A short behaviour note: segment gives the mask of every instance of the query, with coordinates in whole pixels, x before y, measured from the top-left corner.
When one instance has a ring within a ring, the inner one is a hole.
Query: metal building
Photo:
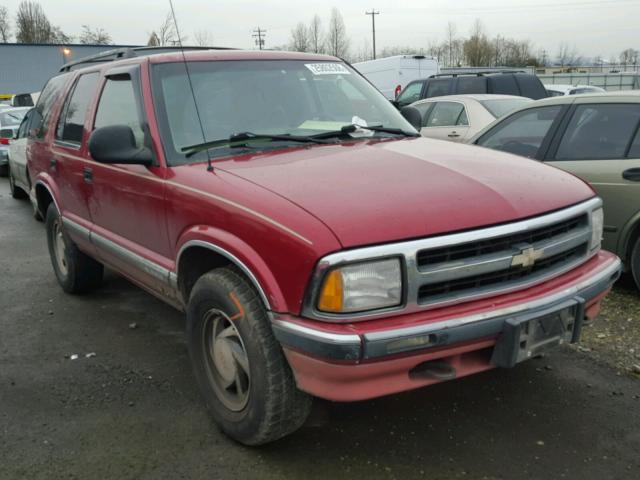
[[[39,92],[48,79],[59,71],[63,64],[88,56],[117,48],[134,47],[133,45],[96,45],[74,44],[59,45],[55,44],[32,44],[0,43],[0,95]]]

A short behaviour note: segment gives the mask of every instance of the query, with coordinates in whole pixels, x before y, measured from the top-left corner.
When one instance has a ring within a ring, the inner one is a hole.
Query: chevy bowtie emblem
[[[511,267],[517,267],[517,266],[525,268],[530,267],[534,265],[536,261],[542,257],[544,253],[544,249],[537,250],[532,247],[522,250],[520,254],[512,256]]]

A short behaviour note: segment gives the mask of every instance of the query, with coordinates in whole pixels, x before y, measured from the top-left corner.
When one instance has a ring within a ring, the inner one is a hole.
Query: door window
[[[39,139],[43,139],[47,132],[52,109],[63,89],[69,74],[64,74],[52,78],[48,81],[39,98],[35,108],[33,121],[31,125],[33,135]]]
[[[636,159],[640,158],[640,128],[638,128],[636,132],[636,134],[632,144],[631,144],[627,157]]]
[[[144,143],[144,134],[138,112],[135,92],[131,78],[127,75],[123,75],[115,77],[108,78],[104,87],[99,103],[95,120],[94,128],[98,128],[115,125],[127,125],[132,129],[136,143],[136,147],[141,148]]]
[[[422,86],[423,88],[423,82],[416,82],[409,84],[399,96],[397,101],[399,105],[408,105],[418,100],[420,100],[421,96]]]
[[[56,132],[56,139],[78,145],[82,142],[85,121],[88,109],[95,94],[99,74],[96,72],[80,76],[68,98],[60,118]]]
[[[623,159],[640,120],[640,104],[594,104],[590,105],[578,105],[564,134],[555,156],[556,160]]]
[[[27,136],[28,132],[28,128],[29,122],[32,117],[32,115],[33,109],[27,112],[24,117],[19,127],[17,134],[17,138],[23,138]]]
[[[477,144],[482,146],[531,158],[535,157],[551,127],[561,110],[561,105],[529,109],[515,114],[501,122],[479,139]]]
[[[468,125],[465,109],[463,104],[455,102],[438,102],[430,113],[426,126],[429,127],[444,127],[460,125]]]

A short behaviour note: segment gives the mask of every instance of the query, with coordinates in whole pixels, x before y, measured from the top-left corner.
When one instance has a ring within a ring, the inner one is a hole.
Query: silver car
[[[13,138],[10,142],[8,156],[9,171],[8,172],[10,188],[13,198],[20,199],[27,198],[31,185],[27,167],[26,153],[27,141],[29,130],[29,123],[33,113],[33,109],[29,109],[24,116]]]
[[[9,147],[21,123],[24,116],[32,107],[19,107],[0,110],[0,176],[7,176],[8,172],[8,157]]]

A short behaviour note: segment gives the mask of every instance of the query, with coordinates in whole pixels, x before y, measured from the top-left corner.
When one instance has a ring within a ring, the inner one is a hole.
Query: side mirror
[[[422,116],[419,110],[414,107],[408,106],[404,106],[400,111],[401,114],[419,133],[422,127]]]
[[[95,129],[91,135],[88,143],[89,151],[94,160],[102,163],[111,164],[128,164],[153,165],[153,156],[151,150],[146,147],[137,147],[133,130],[127,125],[112,125]]]

